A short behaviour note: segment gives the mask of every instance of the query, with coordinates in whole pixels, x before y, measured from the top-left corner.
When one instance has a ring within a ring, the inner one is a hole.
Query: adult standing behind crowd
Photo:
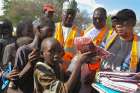
[[[107,13],[105,9],[101,7],[98,8],[97,7],[94,11],[93,16],[93,25],[92,25],[88,28],[87,29],[84,34],[85,37],[90,37],[95,45],[100,46],[104,46],[104,40],[106,37],[109,31],[109,27],[106,25]],[[97,59],[97,62],[94,64],[88,64],[88,66],[87,66],[89,69],[94,71],[99,70],[100,66],[100,59]]]
[[[107,33],[108,33],[109,29],[106,24],[106,22],[107,14],[105,9],[101,7],[98,7],[100,8],[96,8],[94,11],[93,16],[93,24],[88,28],[86,30],[84,34],[84,38],[85,37],[91,38],[94,44],[98,46],[102,45],[103,42]],[[81,82],[80,93],[93,93],[95,92],[92,87],[91,85],[93,81],[97,70],[99,70],[100,66],[100,60],[102,59],[96,58],[97,59],[93,61],[95,62],[91,62],[87,64],[84,64],[81,69]],[[74,62],[69,66],[68,71],[72,72],[70,71],[72,71],[75,64]]]
[[[33,93],[34,86],[33,81],[33,70],[34,66],[36,63],[36,59],[40,58],[40,48],[42,40],[47,37],[52,37],[55,29],[55,25],[54,22],[47,17],[48,18],[44,17],[41,17],[38,23],[33,23],[34,25],[34,32],[35,36],[33,42],[31,44],[27,45],[25,45],[19,48],[17,51],[15,62],[14,70],[13,71],[9,77],[9,79],[11,79],[12,80],[16,78],[15,82],[19,90],[18,92],[21,93]],[[28,61],[34,61],[33,63],[35,64],[30,64],[30,62]],[[34,58],[34,60],[30,60],[30,59]]]
[[[87,28],[87,29],[84,34],[85,37],[90,37],[92,39],[93,43],[94,44],[98,46],[103,46],[104,44],[104,40],[108,33],[110,29],[109,28],[106,23],[107,15],[107,13],[105,9],[101,7],[99,7],[95,9],[93,15],[93,25],[91,27]],[[100,58],[96,58],[96,60],[93,60],[96,62],[92,62],[88,64],[84,64],[81,70],[82,70],[81,73],[81,86],[80,93],[93,93],[95,92],[91,85],[94,80],[94,79],[96,72],[100,70],[100,63],[101,59]]]
[[[74,23],[74,21],[77,11],[77,2],[74,0],[69,0],[68,2],[68,0],[64,2],[63,5],[62,18],[62,22],[60,22],[56,23],[56,26],[55,37],[60,43],[64,48],[65,52],[64,59],[67,63],[66,64],[66,68],[76,52],[73,42],[75,37],[79,35],[80,37],[81,32]]]

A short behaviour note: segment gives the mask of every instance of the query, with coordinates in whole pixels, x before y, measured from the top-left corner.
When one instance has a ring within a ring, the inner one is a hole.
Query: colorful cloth
[[[120,91],[114,90],[103,85],[104,84],[99,83],[95,83],[95,85],[93,82],[92,86],[97,88],[97,90],[100,90],[104,92],[102,93],[122,93]]]
[[[97,82],[98,82],[105,86],[106,87],[113,89],[117,91],[123,92],[127,93],[128,92],[134,93],[135,92],[139,89],[138,84],[140,81],[138,80],[136,80],[132,77],[137,74],[135,73],[127,73],[119,72],[121,73],[117,72],[99,72],[97,76]]]
[[[58,79],[54,70],[48,65],[44,63],[40,62],[39,61],[36,65],[34,73],[34,79],[35,89],[35,93],[68,93],[67,88],[65,87],[63,82]],[[63,74],[58,74],[61,75]],[[63,79],[63,76],[62,77]]]

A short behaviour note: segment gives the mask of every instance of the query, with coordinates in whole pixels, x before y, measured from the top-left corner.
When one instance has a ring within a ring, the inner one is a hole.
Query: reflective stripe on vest
[[[74,46],[73,43],[74,43],[74,39],[76,36],[78,31],[76,26],[72,26],[72,28],[69,34],[68,35],[66,40],[64,44],[64,46],[65,50],[66,48],[70,48]]]
[[[56,38],[63,47],[64,41],[64,39],[62,30],[62,26],[61,22],[59,23],[57,23],[56,27],[55,36],[54,34],[55,40]]]
[[[138,37],[135,33],[134,36],[134,37],[132,45],[131,55],[130,68],[131,73],[132,72],[136,72],[137,67],[139,59],[138,56],[138,50],[139,52],[138,47]]]
[[[105,26],[105,27],[101,29],[100,33],[93,39],[93,43],[96,45],[100,45],[103,40],[105,36],[105,35],[108,31],[109,30],[107,26]]]
[[[55,37],[60,43],[64,48],[65,49],[65,53],[64,57],[63,57],[65,61],[70,62],[74,55],[74,52],[76,52],[71,50],[74,48],[74,43],[73,45],[74,39],[76,36],[78,32],[78,30],[76,26],[72,26],[71,30],[66,39],[64,43],[64,39],[62,26],[62,24],[60,21],[58,24],[57,22],[56,28]],[[72,51],[69,51],[70,50]]]
[[[66,39],[65,43],[64,40],[63,32],[62,25],[61,23],[57,23],[55,35],[55,37],[61,44],[62,46],[63,44],[64,48],[68,48],[66,47],[70,48],[68,47],[73,47],[73,43],[74,39],[77,34],[77,30],[78,30],[76,26],[72,26],[72,28]]]
[[[108,50],[108,49],[113,42],[117,36],[118,35],[115,31],[111,30],[108,35],[106,40],[105,49]]]

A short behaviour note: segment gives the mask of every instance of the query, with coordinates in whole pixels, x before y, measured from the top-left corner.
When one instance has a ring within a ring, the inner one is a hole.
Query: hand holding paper
[[[95,54],[103,59],[105,59],[109,57],[110,55],[111,57],[111,53],[100,47],[93,44],[92,39],[87,37],[76,37],[74,41],[74,43],[76,46],[77,50],[81,52],[81,53],[85,53],[86,52],[91,51]]]

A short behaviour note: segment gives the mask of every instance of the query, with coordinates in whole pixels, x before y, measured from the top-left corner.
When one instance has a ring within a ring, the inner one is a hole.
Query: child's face
[[[54,43],[53,45],[53,42],[49,42],[48,44],[47,42],[45,49],[44,47],[43,55],[45,62],[50,63],[48,64],[53,65],[57,62],[60,62],[63,57],[64,53],[64,49],[63,48],[60,44],[56,43],[58,44]]]

